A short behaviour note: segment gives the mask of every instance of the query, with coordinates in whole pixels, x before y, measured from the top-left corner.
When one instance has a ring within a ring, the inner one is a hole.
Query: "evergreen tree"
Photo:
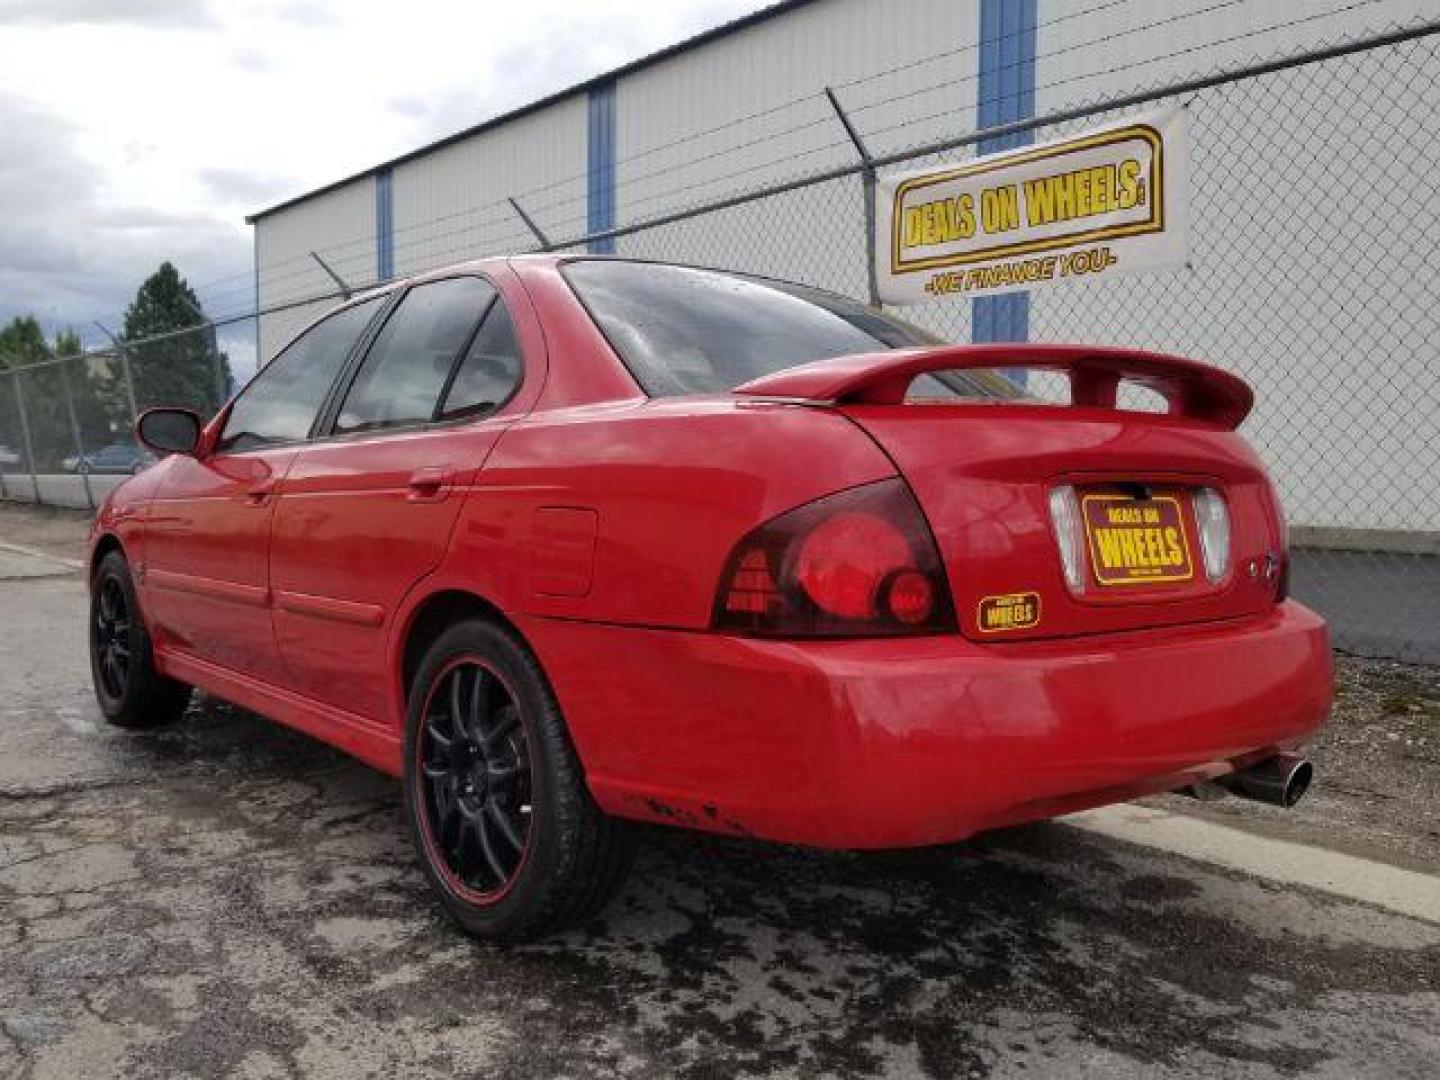
[[[174,405],[192,408],[207,417],[219,408],[230,384],[229,358],[218,349],[214,327],[204,326],[204,315],[197,297],[172,263],[165,261],[140,287],[134,301],[125,312],[122,339],[126,344],[137,405],[141,409],[157,405]]]
[[[51,353],[40,324],[31,316],[14,317],[9,325],[0,330],[0,370],[37,363],[51,358]]]
[[[17,384],[28,381],[31,376],[25,374],[0,378],[0,447],[4,448],[4,461],[0,461],[0,469],[16,472],[29,467],[25,457],[25,441],[20,420],[20,403],[17,397]],[[25,367],[49,358],[49,351],[39,324],[32,316],[15,318],[0,330],[0,371]],[[17,463],[12,455],[20,459]]]
[[[77,357],[82,355],[84,350],[78,334],[72,329],[66,329],[58,333],[53,344],[53,352],[56,357]]]
[[[107,406],[104,382],[93,377],[78,336],[69,329],[58,334],[53,345],[46,342],[42,329],[32,316],[18,317],[0,331],[0,368],[24,368],[22,372],[7,378],[0,394],[0,442],[20,452],[26,440],[19,427],[21,406],[38,470],[47,471],[64,467],[77,457],[76,428],[80,428],[81,444],[88,450],[95,450],[129,427],[129,416],[115,417]],[[57,358],[65,363],[49,363]],[[24,400],[16,400],[17,391]]]

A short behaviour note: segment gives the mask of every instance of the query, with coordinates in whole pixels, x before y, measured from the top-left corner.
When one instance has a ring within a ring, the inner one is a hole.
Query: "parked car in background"
[[[141,445],[128,441],[117,441],[94,451],[64,459],[62,466],[66,471],[83,474],[91,473],[112,474],[138,473],[156,462],[156,455]]]
[[[10,470],[19,468],[23,460],[21,454],[4,444],[0,444],[0,470]]]
[[[1312,767],[1293,751],[1325,721],[1332,695],[1326,625],[1287,596],[1288,556],[1280,504],[1256,454],[1235,430],[1253,404],[1248,386],[1215,366],[1132,349],[1082,345],[947,345],[884,312],[800,285],[684,267],[578,255],[484,260],[391,285],[345,304],[304,330],[208,425],[184,409],[151,410],[138,433],[169,458],[108,496],[90,536],[91,664],[100,710],[114,724],[142,728],[179,717],[194,685],[332,743],[404,781],[404,806],[419,860],[446,911],[471,934],[520,939],[585,919],[613,892],[630,862],[632,820],[837,849],[903,848],[951,842],[980,831],[1175,789],[1225,790],[1287,806],[1304,794]],[[1069,380],[1063,408],[1027,397],[995,369],[1045,369]],[[1162,396],[1168,412],[1129,411],[1116,393],[1127,382]]]

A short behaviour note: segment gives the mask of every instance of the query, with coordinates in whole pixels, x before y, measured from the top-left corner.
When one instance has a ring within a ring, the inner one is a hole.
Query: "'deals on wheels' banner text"
[[[1061,140],[978,158],[966,164],[882,177],[877,187],[877,278],[882,302],[914,303],[950,295],[980,295],[1183,265],[1188,256],[1188,114],[1181,108],[1140,116]]]

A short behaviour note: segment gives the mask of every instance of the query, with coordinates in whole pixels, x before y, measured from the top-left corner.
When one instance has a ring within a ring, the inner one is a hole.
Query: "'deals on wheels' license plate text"
[[[1096,581],[1102,586],[1186,582],[1194,577],[1194,568],[1185,527],[1181,499],[1175,495],[1139,499],[1113,494],[1090,494],[1083,497],[1083,514]]]

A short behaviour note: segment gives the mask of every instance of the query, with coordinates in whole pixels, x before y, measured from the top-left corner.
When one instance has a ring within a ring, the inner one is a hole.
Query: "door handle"
[[[408,497],[410,501],[441,501],[448,495],[452,473],[448,467],[426,467],[417,470],[411,474],[408,483]]]
[[[245,497],[246,505],[254,507],[263,507],[268,501],[276,486],[276,482],[272,478],[253,482],[247,489]]]

